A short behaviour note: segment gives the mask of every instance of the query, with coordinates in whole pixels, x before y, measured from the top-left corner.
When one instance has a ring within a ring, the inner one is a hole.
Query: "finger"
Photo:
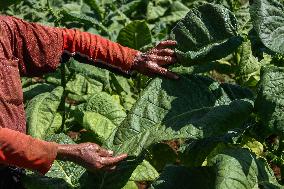
[[[163,65],[175,63],[176,62],[176,58],[174,57],[168,56],[164,56],[150,55],[149,58],[150,61],[155,62],[159,65]]]
[[[100,148],[99,152],[97,152],[101,155],[100,156],[104,157],[108,157],[113,155],[113,151],[104,149],[105,148]]]
[[[102,157],[102,164],[107,165],[112,165],[116,164],[121,161],[125,159],[126,157],[127,159],[127,154],[123,154],[115,157]]]
[[[176,41],[170,40],[167,40],[160,42],[156,47],[155,49],[165,49],[165,48],[174,46],[178,43]]]
[[[154,63],[150,64],[149,65],[149,69],[154,73],[167,78],[172,79],[177,79],[179,78],[178,75],[177,75],[174,73],[170,71],[169,71],[165,68],[161,67],[158,65]]]
[[[175,51],[171,49],[166,48],[168,49],[163,49],[157,50],[156,54],[160,56],[175,56]]]

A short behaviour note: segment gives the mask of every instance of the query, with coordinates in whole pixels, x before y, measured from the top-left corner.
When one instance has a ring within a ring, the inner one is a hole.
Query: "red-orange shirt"
[[[18,18],[6,16],[0,16],[0,128],[0,163],[13,165],[26,168],[37,170],[44,174],[48,171],[52,163],[56,157],[57,148],[57,144],[45,142],[32,138],[22,133],[26,133],[26,125],[23,101],[23,94],[21,86],[20,76],[38,76],[50,72],[55,71],[58,66],[62,54],[64,50],[74,53],[80,53],[94,60],[100,60],[120,69],[126,71],[130,70],[135,56],[138,51],[124,47],[101,37],[77,30],[51,27],[44,26],[33,23],[28,23]]]

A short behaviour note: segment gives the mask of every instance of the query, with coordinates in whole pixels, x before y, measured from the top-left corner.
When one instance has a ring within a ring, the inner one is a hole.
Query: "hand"
[[[138,72],[151,77],[158,74],[159,75],[164,76],[171,79],[178,79],[178,76],[172,72],[168,71],[166,68],[160,67],[162,66],[172,64],[176,62],[176,58],[174,50],[173,50],[166,47],[175,46],[177,41],[167,40],[159,43],[156,47],[145,53],[138,53],[134,61],[133,69],[138,71]]]
[[[82,143],[80,144],[68,145],[70,144],[63,145],[59,145],[58,149],[57,158],[57,159],[62,160],[66,160],[71,161],[80,165],[84,167],[90,171],[94,172],[98,170],[109,170],[107,171],[113,170],[116,168],[116,164],[123,160],[127,157],[127,154],[123,154],[115,157],[113,157],[113,152],[109,150],[107,150],[94,143]]]

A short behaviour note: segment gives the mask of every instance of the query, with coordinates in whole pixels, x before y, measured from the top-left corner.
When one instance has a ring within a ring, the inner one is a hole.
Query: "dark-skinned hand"
[[[172,47],[177,44],[176,41],[168,40],[159,43],[157,46],[150,50],[144,53],[139,52],[135,58],[134,63],[134,64],[132,68],[140,73],[152,77],[156,75],[158,75],[166,77],[172,79],[178,79],[179,77],[175,74],[162,66],[168,65],[172,64],[176,62],[176,56],[174,50],[173,50],[168,47]]]
[[[115,169],[117,164],[121,161],[127,158],[127,154],[123,154],[115,157],[113,157],[113,152],[109,150],[107,150],[94,143],[82,143],[80,144],[63,144],[58,146],[57,159],[71,161],[80,165],[92,172],[96,172],[98,170],[103,170],[110,171]]]

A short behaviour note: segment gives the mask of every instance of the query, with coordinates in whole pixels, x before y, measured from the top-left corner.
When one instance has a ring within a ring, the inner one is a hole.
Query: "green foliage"
[[[67,189],[76,188],[80,186],[79,180],[81,176],[85,173],[86,170],[82,167],[75,164],[75,163],[56,160],[55,160],[51,168],[48,173],[44,176],[43,176],[36,174],[30,174],[24,177],[24,184],[27,189],[35,189],[40,188],[49,189],[54,188],[63,189]],[[50,136],[46,138],[46,140],[54,142],[61,144],[74,144],[74,143],[71,138],[62,133],[61,134],[55,135],[50,135]]]
[[[28,132],[30,135],[36,138],[45,139],[45,137],[59,130],[62,124],[62,119],[61,114],[57,112],[61,99],[63,93],[63,89],[62,87],[58,87],[55,89],[50,93],[48,92],[38,95],[29,102],[26,109],[27,122]]]
[[[4,0],[6,1],[1,1],[0,4],[0,9],[6,8],[11,5],[19,3],[21,0]]]
[[[138,50],[152,42],[151,33],[145,21],[133,21],[133,22],[129,24],[124,28],[120,30],[117,40],[121,45],[127,46],[134,49]]]
[[[73,187],[77,187],[80,185],[79,181],[80,177],[84,174],[86,170],[82,167],[74,163],[66,161],[55,160],[55,161],[52,166],[48,173],[46,175],[47,177],[56,178],[60,178],[64,179],[67,183]],[[75,144],[72,139],[64,134],[60,134],[56,135],[52,135],[47,138],[47,140],[61,144]]]
[[[257,32],[261,40],[264,44],[267,47],[273,51],[279,53],[284,54],[284,42],[283,38],[284,32],[283,26],[284,18],[284,4],[277,0],[255,0],[252,5],[251,8],[251,14],[253,21],[254,28]]]
[[[130,178],[130,180],[137,181],[142,181],[140,182],[147,181],[154,181],[158,176],[159,178],[159,174],[151,164],[145,160],[141,163],[141,164],[137,166],[137,167],[132,174]]]
[[[230,54],[241,44],[242,40],[237,33],[237,21],[234,15],[227,9],[222,6],[211,4],[205,4],[197,8],[191,9],[188,13],[185,18],[178,22],[176,26],[173,29],[171,34],[172,38],[176,40],[178,44],[177,46],[176,53],[179,60],[182,64],[188,66],[194,62],[210,61],[222,58]]]
[[[55,161],[49,172],[44,176],[28,172],[22,180],[27,189],[49,188],[68,189],[87,189],[91,188],[118,189],[138,189],[137,183],[147,183],[152,188],[167,189],[206,188],[282,188],[284,167],[283,116],[283,46],[284,5],[282,0],[254,0],[250,6],[248,0],[146,0],[23,0],[6,8],[2,6],[14,1],[0,1],[2,13],[53,26],[76,28],[100,35],[134,49],[145,51],[162,40],[171,38],[177,40],[178,44],[175,49],[180,65],[172,65],[168,68],[180,75],[180,80],[170,80],[163,78],[150,78],[140,75],[125,76],[96,66],[100,63],[92,61],[81,63],[72,59],[61,65],[56,72],[33,78],[21,78],[23,88],[27,119],[28,133],[35,137],[59,143],[71,144],[83,142],[96,142],[107,148],[114,150],[116,154],[129,153],[128,159],[117,165],[117,169],[112,172],[99,171],[92,173],[71,162]],[[270,165],[282,171],[282,178],[277,171],[273,174]],[[273,133],[277,142],[264,139]],[[73,134],[72,139],[65,134]]]
[[[266,132],[266,134],[275,133],[283,135],[284,131],[283,108],[283,86],[282,88],[283,82],[284,70],[283,68],[271,66],[272,67],[267,67],[262,70],[261,79],[259,90],[256,102],[256,110],[261,119],[262,123],[263,132]]]
[[[163,172],[158,180],[154,182],[151,188],[156,189],[178,188],[182,189],[189,188],[193,188],[208,189],[213,187],[220,189],[232,188],[241,189],[251,189],[259,187],[264,188],[282,188],[277,182],[273,175],[273,174],[267,163],[262,158],[257,158],[247,150],[242,148],[218,146],[207,159],[208,167],[188,168],[181,166],[168,166]]]
[[[236,74],[236,78],[238,81],[240,83],[247,86],[256,86],[259,80],[260,74],[261,63],[257,60],[257,58],[253,56],[251,48],[251,45],[249,41],[246,41],[240,46],[238,56],[239,59]]]
[[[124,152],[130,155],[138,155],[152,144],[160,142],[164,140],[170,140],[180,138],[199,139],[203,139],[208,137],[217,136],[232,128],[241,127],[244,122],[252,111],[253,106],[249,100],[245,99],[230,99],[230,97],[218,83],[211,79],[192,75],[185,75],[176,81],[165,79],[154,79],[146,88],[126,118],[118,128],[114,137],[114,148],[118,152]]]

